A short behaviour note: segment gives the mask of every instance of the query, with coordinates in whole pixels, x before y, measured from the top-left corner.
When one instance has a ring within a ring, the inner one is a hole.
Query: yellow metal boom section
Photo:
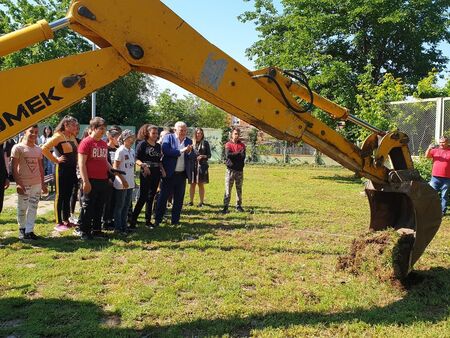
[[[6,35],[0,36],[0,56],[4,56],[13,52],[29,46],[38,42],[48,40],[53,38],[53,32],[50,28],[46,20],[41,20],[36,23],[32,25],[23,28],[19,30]]]
[[[0,142],[12,137],[21,131],[47,117],[66,108],[79,101],[90,93],[102,87],[129,72],[131,68],[112,47],[100,50],[13,69],[5,71],[0,73],[0,101],[2,105],[0,120]]]
[[[205,39],[184,21],[158,0],[145,1],[131,0],[126,2],[115,0],[84,0],[73,2],[68,15],[71,19],[71,28],[83,34],[88,34],[93,38],[110,44],[137,70],[162,77],[175,83],[230,113],[280,139],[296,142],[303,140],[351,170],[355,171],[377,183],[387,182],[387,170],[383,163],[376,164],[371,159],[371,154],[362,155],[361,150],[325,124],[308,113],[296,114],[287,106],[278,88],[273,81],[263,78],[254,78],[261,73],[251,72]],[[275,76],[291,106],[300,108],[289,88],[291,82],[277,70]],[[335,116],[344,118],[348,115],[346,109],[335,105],[315,94],[316,102]],[[300,86],[293,85],[295,95],[302,96],[307,92]],[[407,149],[407,145],[392,139],[395,146]],[[403,169],[412,168],[412,164],[408,163]]]
[[[285,75],[281,70],[274,68],[251,72],[205,39],[184,21],[158,0],[127,0],[83,0],[72,2],[66,20],[72,29],[96,42],[103,50],[24,67],[0,73],[2,111],[0,117],[0,143],[34,123],[75,103],[91,92],[109,83],[133,69],[162,77],[177,84],[228,112],[280,139],[295,142],[303,140],[349,169],[368,178],[378,185],[388,181],[388,171],[384,162],[392,158],[394,151],[401,159],[395,169],[412,169],[406,135],[397,132],[371,138],[363,151],[309,113],[297,113],[302,107],[297,103],[297,97],[309,101],[312,95],[314,104],[336,118],[346,119],[349,113],[346,109],[314,93]],[[0,42],[0,50],[6,53],[52,37],[53,33],[44,20],[35,25],[4,36]],[[78,84],[66,86],[70,79]]]

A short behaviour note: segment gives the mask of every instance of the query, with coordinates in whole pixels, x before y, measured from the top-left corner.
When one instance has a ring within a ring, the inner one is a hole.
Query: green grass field
[[[408,290],[382,281],[370,274],[353,275],[336,269],[338,256],[347,253],[352,239],[367,231],[369,220],[368,203],[361,182],[352,178],[352,172],[338,168],[250,166],[245,168],[244,201],[245,213],[219,214],[223,197],[224,171],[223,165],[212,165],[210,174],[211,182],[207,187],[207,206],[203,208],[186,207],[181,225],[174,227],[166,224],[155,230],[140,229],[128,238],[112,237],[108,240],[79,241],[69,232],[58,238],[50,237],[54,223],[52,214],[37,218],[36,233],[44,238],[30,244],[18,241],[14,209],[7,210],[0,215],[0,336],[23,337],[200,337],[207,336],[244,337],[251,336],[274,337],[302,337],[306,336],[337,337],[450,337],[450,218],[445,218],[439,232],[416,266],[415,282]]]

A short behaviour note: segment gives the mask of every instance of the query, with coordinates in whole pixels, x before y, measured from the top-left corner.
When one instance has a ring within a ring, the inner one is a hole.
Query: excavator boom
[[[286,71],[273,67],[256,71],[250,71],[205,39],[182,19],[158,0],[80,0],[71,2],[66,18],[51,24],[41,21],[31,27],[0,37],[0,56],[52,37],[55,30],[67,26],[96,43],[101,50],[10,70],[0,73],[0,85],[3,108],[0,118],[0,142],[16,134],[30,125],[73,104],[88,94],[132,70],[159,76],[168,80],[279,139],[295,142],[304,141],[352,171],[370,180],[367,190],[372,212],[371,228],[378,230],[388,227],[412,229],[417,236],[402,274],[407,274],[439,228],[441,218],[439,201],[436,194],[415,172],[408,146],[408,136],[398,131],[384,132],[350,115],[347,109],[332,102],[312,91],[302,77],[294,71]],[[360,149],[340,134],[312,115],[299,102],[299,98],[325,111],[335,118],[351,121],[373,131]],[[417,214],[418,210],[427,210],[427,216]]]

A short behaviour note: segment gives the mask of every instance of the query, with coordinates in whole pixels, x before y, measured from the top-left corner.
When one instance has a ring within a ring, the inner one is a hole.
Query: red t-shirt
[[[435,148],[430,150],[430,154],[433,160],[432,175],[438,177],[450,178],[450,148],[445,149],[439,148]]]
[[[108,179],[108,163],[107,161],[108,147],[106,142],[102,140],[96,140],[89,136],[82,140],[78,147],[78,153],[82,154],[87,155],[86,165],[87,169],[88,178],[93,179]]]

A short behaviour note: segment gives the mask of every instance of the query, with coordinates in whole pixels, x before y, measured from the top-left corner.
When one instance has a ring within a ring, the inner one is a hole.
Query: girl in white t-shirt
[[[135,136],[131,130],[124,130],[119,139],[121,145],[116,151],[114,156],[113,167],[114,169],[119,170],[125,174],[120,173],[116,176],[114,181],[115,197],[114,224],[116,232],[126,234],[127,232],[127,216],[132,197],[132,193],[135,186],[134,176],[135,160],[135,154],[133,149],[131,148],[135,140]]]

